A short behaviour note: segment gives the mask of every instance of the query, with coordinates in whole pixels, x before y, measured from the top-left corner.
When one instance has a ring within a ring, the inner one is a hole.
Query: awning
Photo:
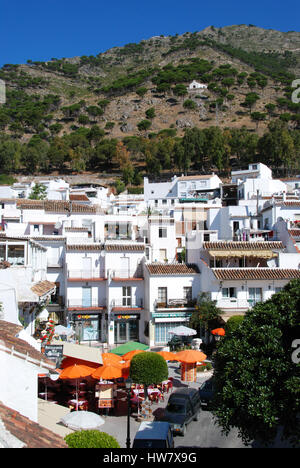
[[[102,360],[102,356],[99,348],[86,346],[84,345],[79,345],[71,343],[65,342],[58,342],[59,345],[63,345],[63,357],[70,357],[75,358],[82,360],[87,361],[101,365],[103,364]],[[52,344],[55,344],[55,341],[53,339]]]
[[[278,256],[278,253],[269,250],[225,250],[221,251],[217,250],[209,250],[209,254],[214,257],[224,258],[237,257],[241,258],[244,257],[250,257],[263,258],[270,259]]]

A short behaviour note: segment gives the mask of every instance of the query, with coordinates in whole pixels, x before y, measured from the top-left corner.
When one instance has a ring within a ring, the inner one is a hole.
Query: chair
[[[173,382],[171,381],[169,381],[167,385],[168,390],[166,391],[169,392],[170,388],[172,393],[173,386]]]

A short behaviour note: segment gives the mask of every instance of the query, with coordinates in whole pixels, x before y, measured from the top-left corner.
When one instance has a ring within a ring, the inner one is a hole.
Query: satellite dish
[[[56,222],[54,227],[56,228],[54,229],[60,229],[62,227],[62,223],[60,222]]]

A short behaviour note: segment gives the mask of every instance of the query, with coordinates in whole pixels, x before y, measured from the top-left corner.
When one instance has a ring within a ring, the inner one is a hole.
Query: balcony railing
[[[120,278],[124,279],[135,278],[143,278],[143,269],[141,265],[140,264],[137,268],[133,269],[124,269],[112,270],[112,279]]]
[[[84,308],[82,309],[89,308],[101,308],[106,307],[106,299],[101,298],[95,299],[85,300],[78,298],[80,299],[69,299],[68,302],[68,308]]]
[[[105,269],[102,269],[98,268],[98,269],[78,270],[68,270],[68,279],[75,279],[79,280],[84,279],[103,279],[106,277],[105,274]]]
[[[176,299],[168,299],[167,301],[163,301],[156,299],[154,305],[156,309],[168,309],[173,308],[171,309],[178,308],[194,308],[196,304],[196,299],[186,299],[178,298]]]
[[[125,297],[127,298],[115,299],[111,300],[111,307],[114,308],[143,308],[143,299],[141,298],[133,298]]]

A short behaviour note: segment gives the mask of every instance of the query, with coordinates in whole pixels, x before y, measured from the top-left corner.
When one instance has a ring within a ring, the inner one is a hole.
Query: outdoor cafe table
[[[161,394],[160,390],[156,388],[153,389],[149,388],[148,388],[147,392],[149,397],[152,393],[157,393],[159,395]],[[134,395],[139,396],[144,396],[144,389],[134,389],[133,391]]]
[[[86,408],[87,410],[88,402],[87,400],[82,400],[72,399],[68,401],[68,406],[70,406],[77,410],[78,409],[82,407]]]

